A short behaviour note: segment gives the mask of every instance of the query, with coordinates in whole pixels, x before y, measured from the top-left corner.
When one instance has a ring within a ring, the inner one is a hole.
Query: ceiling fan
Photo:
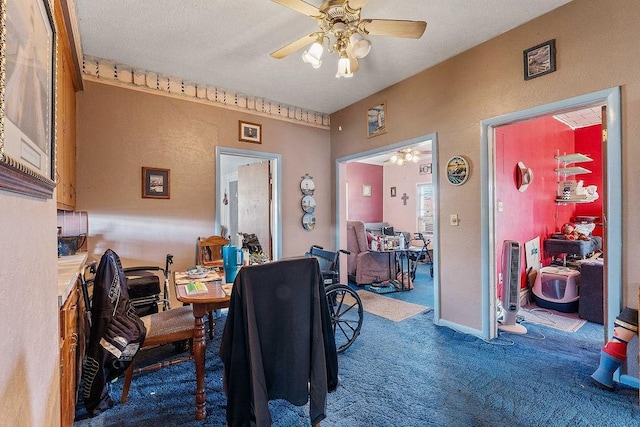
[[[405,165],[412,162],[416,163],[421,160],[422,156],[431,154],[432,150],[418,150],[414,148],[407,148],[399,150],[395,153],[387,160],[384,162],[389,162],[393,164],[400,165]]]
[[[364,58],[369,52],[371,48],[371,42],[363,37],[369,35],[377,35],[419,39],[426,29],[427,23],[423,21],[391,20],[385,19],[361,19],[360,14],[363,6],[367,4],[369,0],[329,0],[322,4],[319,8],[301,0],[271,0],[277,3],[315,19],[318,25],[319,30],[301,38],[271,53],[272,58],[281,59],[310,44],[310,48],[303,53],[303,61],[311,64],[313,68],[319,68],[322,63],[321,57],[324,49],[323,44],[327,40],[328,51],[338,53],[339,57],[337,77],[351,77],[359,68],[358,59]]]

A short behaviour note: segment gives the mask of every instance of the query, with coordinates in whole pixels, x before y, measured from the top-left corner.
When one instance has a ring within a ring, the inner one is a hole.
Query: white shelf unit
[[[558,187],[562,181],[567,181],[567,177],[582,174],[588,174],[592,171],[581,166],[572,165],[575,163],[591,162],[593,159],[581,153],[572,153],[561,155],[557,154],[555,157],[557,161],[557,167],[555,170],[558,177]],[[571,198],[564,197],[560,194],[556,194],[556,202],[561,203],[587,203],[593,200],[584,200],[584,198],[576,198],[573,194]]]

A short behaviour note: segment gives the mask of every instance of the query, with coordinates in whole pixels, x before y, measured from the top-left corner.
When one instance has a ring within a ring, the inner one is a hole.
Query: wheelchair
[[[164,269],[158,266],[141,266],[124,268],[124,272],[127,279],[127,283],[130,300],[132,305],[140,317],[151,314],[158,313],[158,306],[162,304],[162,311],[170,310],[169,285],[170,266],[173,264],[173,255],[167,254]],[[161,284],[160,274],[163,276],[163,284]]]
[[[336,344],[337,353],[341,353],[351,346],[360,333],[363,320],[363,309],[362,302],[358,294],[347,285],[339,283],[339,259],[340,253],[349,254],[345,249],[334,252],[324,250],[321,246],[313,245],[304,256],[315,257],[319,263],[330,313]]]
[[[432,240],[420,232],[415,232],[412,240],[421,242],[422,246],[414,249],[410,248],[411,249],[408,254],[411,261],[410,265],[411,265],[410,269],[411,281],[415,280],[415,276],[418,262],[423,262],[426,264],[430,264],[430,274],[432,278],[434,273],[433,266],[433,260],[430,252],[428,246]]]

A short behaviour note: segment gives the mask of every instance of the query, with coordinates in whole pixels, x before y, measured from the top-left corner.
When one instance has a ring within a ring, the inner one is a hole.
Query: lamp
[[[319,68],[322,64],[321,56],[324,50],[323,44],[326,37],[327,40],[327,50],[330,52],[336,52],[339,56],[336,78],[344,77],[347,78],[352,77],[354,72],[358,70],[359,66],[357,60],[368,55],[371,49],[371,42],[363,37],[358,31],[358,29],[341,22],[335,22],[332,27],[324,29],[324,31],[316,33],[317,37],[316,41],[301,55],[304,62],[310,64],[314,68]]]
[[[302,58],[305,63],[311,63],[312,67],[317,69],[321,66],[322,62],[321,57],[323,52],[323,48],[322,44],[318,41],[313,43],[308,51],[304,51]]]
[[[410,162],[417,162],[419,159],[418,152],[410,148],[404,149],[399,151],[395,154],[390,157],[389,161],[394,164],[399,165],[405,165]]]
[[[371,42],[365,39],[358,33],[353,33],[349,39],[349,44],[347,49],[351,52],[350,56],[360,59],[368,55],[371,49]]]
[[[337,70],[336,77],[338,78],[342,77],[349,78],[353,76],[353,72],[352,74],[351,69],[350,61],[345,52],[343,55],[342,53],[338,62],[338,72]]]

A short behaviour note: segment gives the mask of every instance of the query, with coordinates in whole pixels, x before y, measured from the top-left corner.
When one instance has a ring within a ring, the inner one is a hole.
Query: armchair
[[[360,221],[347,221],[347,249],[350,253],[347,259],[347,267],[349,278],[357,284],[369,284],[378,281],[382,281],[394,279],[396,274],[395,258],[388,253],[371,251],[368,242],[366,235],[364,222]]]

